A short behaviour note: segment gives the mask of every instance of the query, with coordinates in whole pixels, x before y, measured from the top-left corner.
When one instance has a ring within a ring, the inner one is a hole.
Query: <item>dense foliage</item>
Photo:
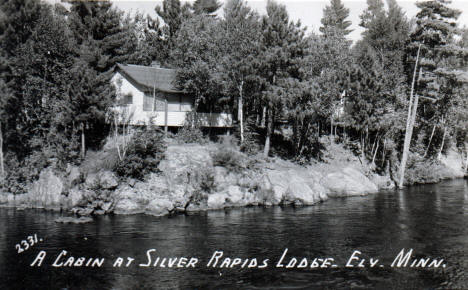
[[[198,0],[192,3],[184,3],[179,0],[165,0],[155,7],[157,18],[137,14],[125,15],[106,1],[72,1],[65,6],[34,0],[9,0],[0,2],[0,175],[9,190],[22,191],[13,184],[31,182],[43,166],[63,167],[70,162],[79,163],[88,149],[98,149],[109,134],[105,119],[117,93],[109,83],[116,62],[150,65],[153,61],[178,69],[177,85],[195,97],[195,108],[202,112],[233,112],[240,147],[251,154],[263,150],[264,157],[281,152],[302,163],[321,156],[321,135],[332,135],[331,142],[344,142],[382,171],[401,158],[411,87],[420,98],[410,150],[426,159],[435,159],[453,143],[468,155],[467,121],[468,117],[467,84],[467,29],[458,28],[456,21],[461,13],[450,7],[450,0],[419,1],[416,19],[408,19],[395,0],[368,0],[359,24],[364,30],[361,40],[353,43],[347,38],[350,32],[349,10],[341,0],[331,0],[324,10],[319,34],[307,33],[301,23],[292,21],[285,6],[269,0],[264,15],[259,15],[242,0],[227,0],[222,7],[217,0]],[[147,171],[155,168],[161,153],[161,137],[158,132],[138,132],[129,146],[127,160],[116,169],[119,174],[141,179]],[[186,128],[180,134],[185,143],[199,140],[201,135]],[[237,163],[229,153],[219,153],[219,163]],[[420,50],[420,62],[415,63]]]
[[[159,128],[148,127],[148,128],[140,130],[134,133],[128,146],[126,158],[123,160],[119,160],[114,169],[118,176],[135,178],[136,179],[143,180],[146,174],[152,172],[156,172],[160,161],[163,159],[166,146],[164,140],[164,134]]]

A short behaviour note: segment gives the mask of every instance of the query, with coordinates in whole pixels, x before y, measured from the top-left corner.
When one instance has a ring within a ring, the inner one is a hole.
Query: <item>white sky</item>
[[[300,19],[302,24],[308,27],[308,31],[318,32],[324,7],[331,1],[328,0],[277,0],[278,3],[285,4],[292,20],[296,20]],[[137,0],[130,1],[128,0],[112,0],[115,6],[127,12],[133,12],[137,11],[155,16],[154,6],[160,5],[163,1]],[[345,6],[350,9],[350,14],[349,19],[352,23],[353,32],[349,35],[350,39],[355,40],[359,39],[362,30],[358,25],[360,20],[359,16],[366,7],[366,0],[342,0]],[[458,20],[459,26],[468,26],[468,0],[453,0],[450,6],[463,11]],[[398,3],[406,13],[408,17],[412,17],[419,11],[415,5],[416,0],[397,0]],[[265,14],[266,0],[247,0],[246,3],[261,14]]]

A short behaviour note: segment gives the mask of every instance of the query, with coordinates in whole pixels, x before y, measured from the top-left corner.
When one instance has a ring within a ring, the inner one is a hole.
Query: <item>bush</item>
[[[90,173],[96,173],[102,170],[108,170],[113,171],[119,163],[120,161],[116,148],[105,148],[100,151],[93,151],[89,150],[86,155],[86,157],[83,161],[80,166],[83,172]]]
[[[180,128],[175,137],[175,138],[179,144],[191,143],[195,143],[204,144],[208,141],[204,138],[202,131],[198,128],[196,127],[192,128],[188,126],[183,126],[185,127]]]
[[[435,183],[447,178],[451,178],[453,174],[450,169],[447,168],[443,165],[436,159],[425,159],[417,153],[413,153],[411,152],[408,159],[407,168],[405,171],[405,185],[420,184]]]
[[[213,191],[215,187],[215,183],[214,172],[212,168],[206,167],[204,167],[197,170],[194,172],[193,177],[196,185],[195,187],[197,192],[197,188],[198,189],[203,192],[209,193]]]
[[[26,193],[30,184],[39,178],[40,172],[46,167],[50,165],[50,160],[42,151],[34,151],[22,161],[18,161],[14,156],[10,154],[5,158],[7,162],[5,163],[6,171],[6,176],[0,185],[6,192],[17,194]]]
[[[156,172],[160,161],[164,158],[164,153],[166,149],[166,145],[164,141],[164,134],[158,129],[151,126],[140,131],[135,132],[128,146],[126,157],[118,162],[114,170],[120,177],[129,177],[141,180],[143,180],[145,175],[151,172]]]
[[[221,166],[226,168],[230,171],[236,172],[240,172],[246,168],[246,156],[238,150],[234,142],[234,138],[231,136],[224,136],[222,142],[215,152],[212,153],[212,157],[214,166]]]

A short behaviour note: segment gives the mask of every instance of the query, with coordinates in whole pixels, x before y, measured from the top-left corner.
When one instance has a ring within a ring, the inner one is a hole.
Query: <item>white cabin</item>
[[[129,65],[117,64],[112,82],[116,89],[117,95],[117,103],[114,109],[120,117],[120,122],[125,122],[131,125],[147,125],[151,123],[158,126],[175,127],[180,127],[186,124],[187,119],[192,117],[196,114],[197,121],[204,127],[232,127],[232,115],[227,113],[204,113],[202,112],[192,113],[194,102],[193,97],[177,89],[174,85],[176,74],[176,70],[151,66]]]

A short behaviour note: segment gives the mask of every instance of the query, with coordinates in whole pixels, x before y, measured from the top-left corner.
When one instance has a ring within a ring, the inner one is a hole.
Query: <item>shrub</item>
[[[196,185],[195,187],[203,192],[209,193],[213,191],[215,187],[215,183],[214,172],[212,168],[207,167],[203,167],[193,172],[194,180]]]
[[[405,185],[420,184],[435,183],[448,178],[453,178],[453,172],[434,158],[426,159],[420,155],[416,153],[410,152],[407,165],[407,169],[405,171]]]
[[[179,144],[190,143],[195,143],[204,144],[208,141],[204,138],[202,131],[198,128],[196,127],[192,128],[188,126],[182,126],[184,127],[180,128],[175,137],[175,138]]]
[[[254,155],[261,151],[261,145],[259,141],[260,137],[258,133],[250,131],[247,131],[244,135],[244,141],[241,145],[240,148],[241,152],[243,152],[249,155]]]
[[[86,155],[86,157],[80,166],[83,172],[91,173],[95,173],[100,171],[104,169],[104,170],[108,170],[113,171],[116,167],[120,161],[117,153],[115,148],[105,148],[100,151],[93,151],[89,150]]]
[[[114,170],[120,177],[129,177],[141,180],[143,180],[145,175],[151,172],[156,172],[160,161],[164,158],[164,153],[166,149],[166,145],[164,141],[164,134],[158,129],[151,126],[140,131],[135,132],[128,146],[126,157],[118,162]]]
[[[246,168],[246,156],[238,150],[234,142],[234,138],[231,136],[223,136],[222,144],[220,144],[215,152],[212,153],[212,157],[214,166],[221,166],[226,168],[230,171],[236,172],[240,172]]]
[[[29,155],[22,161],[18,161],[13,155],[9,154],[5,159],[7,160],[6,165],[6,176],[0,185],[6,191],[11,193],[16,194],[26,193],[30,184],[39,178],[40,172],[46,167],[50,165],[50,160],[43,152],[39,151],[34,151]]]

